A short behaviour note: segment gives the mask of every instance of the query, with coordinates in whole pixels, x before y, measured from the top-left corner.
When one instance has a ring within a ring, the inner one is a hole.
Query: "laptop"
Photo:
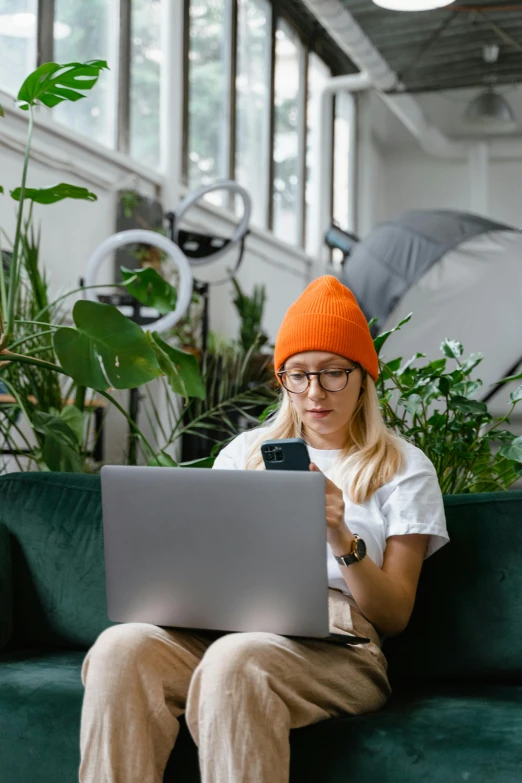
[[[329,634],[324,477],[319,473],[292,471],[264,471],[114,466],[104,466],[101,473],[103,522],[108,616],[114,622],[143,622],[169,627],[229,632],[264,631],[291,637],[321,640],[345,645],[368,643],[367,638],[344,634]]]

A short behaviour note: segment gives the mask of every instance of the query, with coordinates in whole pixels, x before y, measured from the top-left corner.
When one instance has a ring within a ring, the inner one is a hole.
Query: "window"
[[[316,254],[322,239],[317,233],[318,226],[316,218],[318,213],[320,198],[328,198],[328,194],[319,194],[318,169],[316,162],[320,152],[318,148],[318,124],[319,96],[322,87],[331,76],[331,71],[323,61],[312,52],[309,57],[308,72],[307,121],[306,168],[306,188],[305,192],[306,206],[306,237],[305,246],[307,253]]]
[[[160,74],[162,58],[161,37],[161,18],[162,4],[161,0],[133,0],[131,11],[130,120],[130,152],[133,158],[145,165],[155,168],[159,167],[160,155]]]
[[[254,222],[263,227],[267,225],[267,196],[269,185],[269,134],[270,100],[271,34],[271,8],[267,0],[238,0],[237,35],[236,114],[236,134],[235,179],[248,190],[252,197],[253,217]]]
[[[36,67],[36,10],[37,0],[0,0],[0,89],[15,95],[28,74]]]
[[[333,189],[333,218],[344,229],[353,230],[350,199],[352,190],[352,168],[353,164],[352,145],[352,137],[354,106],[354,100],[352,95],[347,92],[336,95],[335,106]]]
[[[191,0],[190,9],[189,82],[188,131],[188,184],[191,189],[227,177],[228,171],[227,152],[228,148],[227,127],[228,123],[227,108],[228,83],[225,46],[227,39],[226,33],[227,3],[222,0]]]
[[[322,86],[334,74],[349,72],[354,66],[314,20],[299,14],[299,8],[290,14],[288,4],[271,0],[185,0],[189,8],[187,43],[186,99],[184,125],[184,164],[185,180],[190,189],[225,178],[235,179],[248,190],[252,198],[253,224],[270,229],[281,240],[304,247],[309,253],[316,253],[322,239],[318,234],[318,214],[320,206],[331,215],[335,200],[335,214],[344,226],[348,222],[349,206],[352,112],[351,103],[338,102],[337,113],[327,120],[326,147],[321,163],[327,167],[332,186],[329,193],[320,195],[318,177],[318,97]],[[339,171],[333,176],[334,134]]]
[[[56,62],[63,63],[96,59],[107,60],[111,70],[101,73],[95,89],[87,93],[87,97],[75,103],[64,102],[52,110],[54,118],[69,128],[113,149],[116,145],[116,120],[117,112],[116,89],[116,78],[118,58],[118,3],[114,0],[90,0],[89,4],[81,0],[55,0],[54,49],[54,58]]]
[[[273,228],[275,235],[292,243],[299,243],[298,229],[300,172],[299,149],[300,119],[301,59],[301,48],[297,36],[285,21],[280,21],[276,35],[275,68],[275,102],[274,149],[273,218]]]

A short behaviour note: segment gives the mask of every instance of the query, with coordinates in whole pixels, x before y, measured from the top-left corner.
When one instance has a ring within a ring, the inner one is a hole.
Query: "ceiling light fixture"
[[[373,0],[374,3],[380,7],[388,10],[406,12],[414,12],[438,9],[452,4],[455,0]]]
[[[471,100],[466,109],[464,118],[466,123],[478,130],[494,132],[509,132],[517,129],[517,122],[512,108],[506,99],[499,93],[494,90],[493,87],[489,87]]]

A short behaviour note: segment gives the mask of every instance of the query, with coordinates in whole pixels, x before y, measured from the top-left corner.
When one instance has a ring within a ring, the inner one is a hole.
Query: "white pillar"
[[[487,142],[483,141],[475,144],[471,145],[468,158],[469,174],[470,197],[469,202],[471,211],[482,216],[489,217],[489,148]]]

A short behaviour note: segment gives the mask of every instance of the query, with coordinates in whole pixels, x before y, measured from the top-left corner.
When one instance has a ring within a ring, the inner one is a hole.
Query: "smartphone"
[[[309,471],[310,459],[307,447],[305,441],[300,438],[288,438],[290,439],[271,440],[265,441],[261,446],[262,456],[267,470],[293,470]]]

